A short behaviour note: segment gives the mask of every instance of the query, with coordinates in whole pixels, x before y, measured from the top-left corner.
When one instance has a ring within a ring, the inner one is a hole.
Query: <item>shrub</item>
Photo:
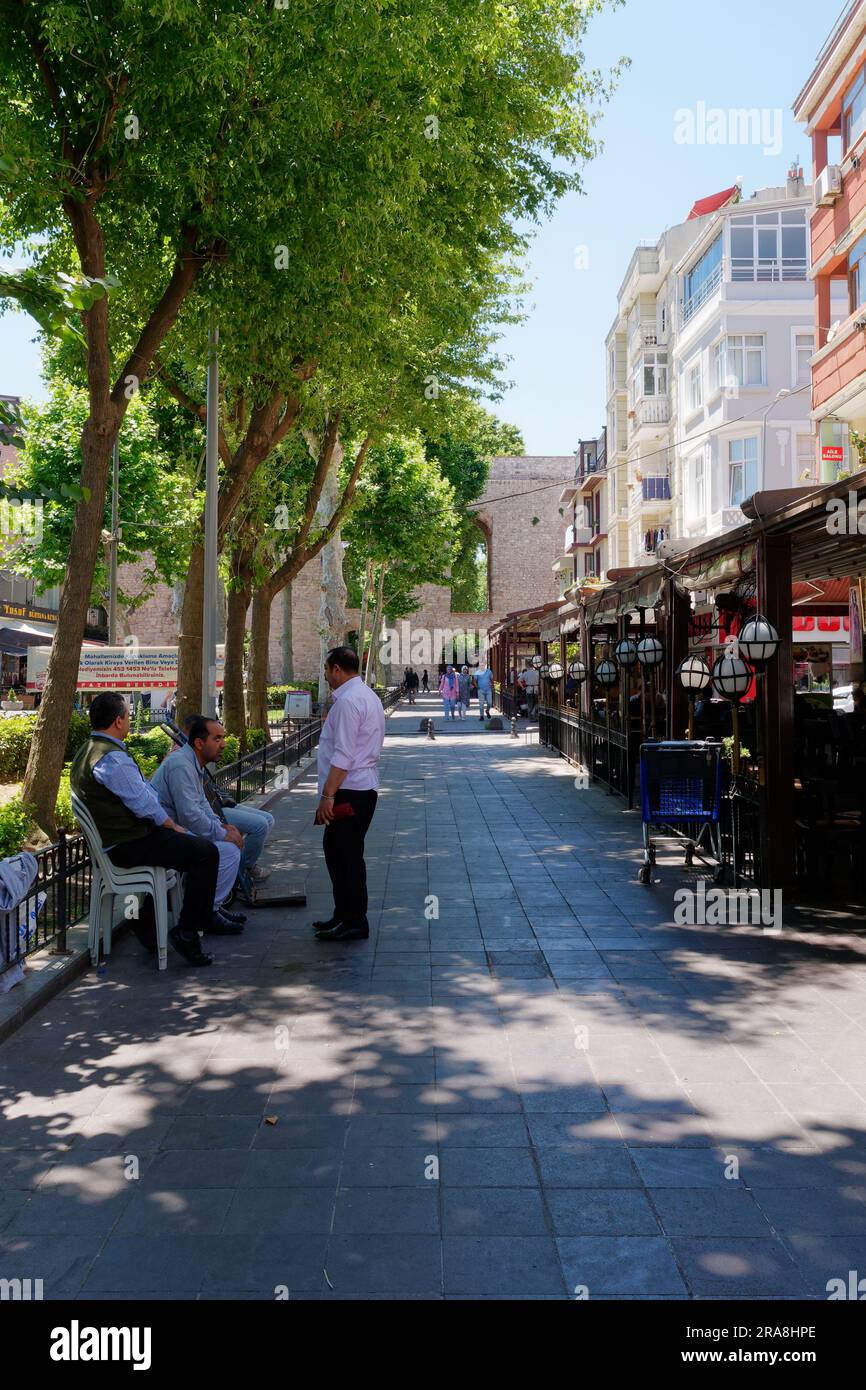
[[[83,744],[87,742],[91,731],[89,716],[80,712],[72,712],[64,757],[65,762],[70,762]]]
[[[17,796],[0,807],[0,858],[16,854],[21,848],[34,826],[33,820]]]
[[[25,772],[35,723],[34,715],[22,715],[0,720],[0,780],[10,782],[20,781]]]
[[[219,766],[225,766],[238,760],[240,756],[240,745],[238,736],[233,734],[227,734],[223,753],[219,761]]]
[[[258,728],[252,728],[247,731],[247,750],[251,752],[264,746],[269,740],[268,736],[265,730]]]
[[[271,685],[267,687],[267,702],[269,708],[283,709],[286,695],[291,690],[309,690],[315,700],[318,696],[319,680],[306,681],[298,680],[289,684]]]

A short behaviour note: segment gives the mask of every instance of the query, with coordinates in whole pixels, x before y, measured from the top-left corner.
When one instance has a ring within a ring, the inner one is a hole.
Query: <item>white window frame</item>
[[[694,414],[702,408],[704,403],[704,383],[703,360],[701,356],[686,369],[686,406],[688,414]],[[694,389],[697,384],[697,390]]]
[[[758,435],[733,436],[727,440],[727,495],[729,508],[741,507],[743,502],[760,490],[763,461],[760,456],[760,440]],[[746,446],[750,444],[754,444],[754,487],[749,490],[746,470],[753,460],[746,457]],[[741,498],[735,501],[735,489],[734,485],[735,469],[739,469],[741,473]],[[734,459],[733,454],[736,447],[742,447],[742,458]]]
[[[767,338],[765,333],[739,333],[727,335],[725,339],[724,356],[726,376],[737,383],[740,389],[756,389],[765,388],[767,384]],[[760,381],[747,381],[749,358],[760,353]],[[741,364],[741,371],[737,370],[738,359]]]
[[[727,347],[727,340],[724,336],[713,344],[710,350],[710,361],[712,396],[721,394],[727,383],[727,367],[726,363]]]
[[[791,331],[791,378],[792,384],[795,388],[804,386],[811,381],[811,366],[809,366],[806,377],[801,378],[799,368],[799,354],[801,350],[797,341],[802,337],[809,337],[811,344],[810,358],[814,356],[816,350],[815,339],[816,338],[814,325],[794,327]]]
[[[817,465],[817,437],[810,431],[797,431],[795,440],[794,459],[795,476],[793,482],[793,487],[806,485],[800,481],[804,466],[804,460],[801,456],[801,445],[803,441],[808,441],[810,446],[809,462],[810,466],[810,476],[814,481]]]

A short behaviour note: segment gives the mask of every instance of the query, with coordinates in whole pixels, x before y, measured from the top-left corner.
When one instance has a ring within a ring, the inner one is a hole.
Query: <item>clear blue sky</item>
[[[567,198],[535,238],[528,269],[535,291],[528,297],[529,319],[506,334],[502,346],[511,359],[507,376],[515,383],[496,411],[522,429],[528,453],[571,454],[580,438],[595,435],[604,423],[603,353],[605,336],[615,313],[617,292],[636,242],[655,239],[665,227],[683,220],[696,199],[730,186],[742,175],[747,196],[757,187],[783,182],[791,160],[798,155],[809,177],[810,153],[803,130],[792,121],[791,108],[842,5],[841,0],[738,0],[712,4],[705,0],[627,0],[626,5],[593,21],[587,55],[592,64],[606,68],[625,54],[633,60],[601,122],[604,153],[586,170],[584,196]],[[763,108],[782,111],[781,152],[768,156],[759,145],[686,145],[675,140],[675,111],[696,110],[700,101],[710,108]],[[32,321],[18,314],[0,318],[0,394],[43,395]],[[575,269],[575,248],[586,247],[589,269]]]

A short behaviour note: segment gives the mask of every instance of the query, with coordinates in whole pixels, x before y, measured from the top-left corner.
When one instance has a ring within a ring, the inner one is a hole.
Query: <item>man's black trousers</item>
[[[212,918],[219,863],[219,855],[216,844],[204,838],[160,827],[139,838],[116,846],[108,851],[108,857],[120,868],[130,868],[140,865],[171,868],[185,875],[183,906],[178,926],[185,937],[209,926]],[[151,908],[142,903],[142,915],[145,921],[150,920]]]
[[[341,789],[336,793],[335,806],[348,801],[356,814],[328,823],[324,831],[323,846],[326,863],[333,887],[335,919],[346,924],[356,924],[366,919],[368,900],[364,851],[364,840],[376,808],[378,793],[374,790],[351,790]]]

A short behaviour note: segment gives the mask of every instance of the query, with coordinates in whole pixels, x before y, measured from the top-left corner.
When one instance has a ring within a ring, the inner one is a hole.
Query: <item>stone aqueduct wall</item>
[[[488,485],[477,513],[490,545],[491,611],[481,614],[451,613],[449,589],[430,585],[421,586],[419,609],[406,620],[411,643],[419,643],[429,632],[431,644],[435,630],[485,631],[508,613],[557,599],[559,582],[551,567],[561,552],[567,521],[560,514],[559,498],[562,488],[573,481],[576,463],[572,455],[555,457],[504,457],[493,460]],[[314,679],[318,674],[319,652],[318,618],[319,602],[319,565],[313,561],[293,584],[293,649],[295,678]],[[174,645],[178,639],[179,610],[174,592],[162,585],[135,614],[130,626],[142,645]],[[274,603],[271,621],[270,674],[274,682],[283,679],[283,598]],[[143,565],[120,567],[120,589],[135,593]],[[358,626],[360,611],[349,609],[349,628]],[[434,667],[439,658],[435,651],[430,659]],[[402,665],[409,659],[401,649]]]

